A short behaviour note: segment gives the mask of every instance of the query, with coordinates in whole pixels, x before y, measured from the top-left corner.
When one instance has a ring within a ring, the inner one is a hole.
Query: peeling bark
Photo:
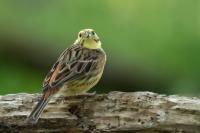
[[[36,125],[28,125],[23,123],[33,107],[37,102],[40,96],[39,94],[28,94],[24,93],[16,94],[9,94],[4,96],[0,96],[0,132],[30,132],[49,133],[53,132],[84,133],[134,133],[132,132],[141,133],[200,133],[200,99],[193,97],[184,97],[173,95],[170,96],[162,95],[150,92],[111,92],[108,94],[102,94],[87,96],[88,95],[63,98],[53,98],[48,105]]]

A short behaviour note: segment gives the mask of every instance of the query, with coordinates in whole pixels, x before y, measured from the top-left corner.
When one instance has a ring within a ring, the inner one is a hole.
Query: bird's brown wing
[[[56,63],[55,63],[50,71],[47,75],[44,81],[43,86],[44,89],[43,90],[44,97],[47,98],[58,91],[61,86],[65,83],[70,81],[79,79],[83,77],[93,69],[96,67],[98,60],[95,54],[91,53],[90,55],[87,51],[87,54],[84,53],[84,49],[80,47],[76,47],[74,46],[64,51],[61,55]]]

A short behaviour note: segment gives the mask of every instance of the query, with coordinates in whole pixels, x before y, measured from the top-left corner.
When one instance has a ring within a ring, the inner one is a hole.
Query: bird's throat
[[[88,39],[83,42],[83,47],[90,49],[97,49],[101,48],[101,42],[100,41],[96,41],[92,39]]]

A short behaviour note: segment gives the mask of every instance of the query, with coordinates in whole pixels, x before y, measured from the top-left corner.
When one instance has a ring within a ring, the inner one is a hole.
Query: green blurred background
[[[50,0],[46,1],[36,0],[1,0],[0,5],[0,94],[23,92],[41,92],[41,88],[42,82],[46,74],[59,55],[65,48],[70,46],[75,40],[79,31],[84,28],[93,28],[100,37],[108,57],[104,75],[101,81],[92,91],[96,90],[99,93],[107,92],[112,90],[131,91],[150,91],[168,94],[176,94],[194,96],[200,96],[200,0],[126,0],[122,1],[112,0],[101,0],[97,1],[93,0]]]

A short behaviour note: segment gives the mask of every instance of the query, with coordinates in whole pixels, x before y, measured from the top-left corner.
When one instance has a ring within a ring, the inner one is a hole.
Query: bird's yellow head
[[[78,40],[77,38],[76,43],[78,43],[82,45],[84,47],[90,49],[96,49],[101,48],[101,42],[98,36],[93,29],[85,29],[81,30],[78,34]]]

